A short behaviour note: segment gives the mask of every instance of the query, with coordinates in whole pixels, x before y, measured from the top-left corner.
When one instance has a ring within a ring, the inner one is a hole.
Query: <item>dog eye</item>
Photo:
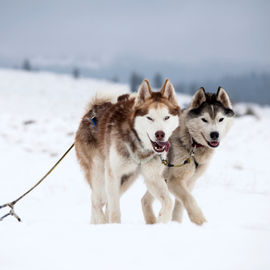
[[[171,117],[169,116],[167,116],[163,119],[166,120],[167,120]]]
[[[223,118],[221,118],[220,117],[219,122],[221,122],[225,119]]]
[[[202,121],[206,123],[208,122],[205,118],[201,118]]]
[[[153,121],[154,121],[154,119],[150,117],[147,117],[148,120]]]

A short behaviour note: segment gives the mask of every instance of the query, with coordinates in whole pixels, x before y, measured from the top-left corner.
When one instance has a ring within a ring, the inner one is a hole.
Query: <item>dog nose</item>
[[[216,140],[219,138],[219,133],[217,132],[211,132],[210,135],[211,139]]]
[[[165,135],[166,134],[162,131],[160,130],[156,132],[155,135],[157,140],[160,141],[164,139]]]

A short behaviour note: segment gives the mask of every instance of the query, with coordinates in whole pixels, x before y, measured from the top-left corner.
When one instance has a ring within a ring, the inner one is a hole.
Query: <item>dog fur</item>
[[[88,111],[83,117],[76,135],[75,142],[75,147],[77,156],[86,178],[92,190],[91,203],[91,222],[95,224],[110,223],[121,223],[120,204],[120,197],[132,184],[140,172],[143,175],[147,188],[154,198],[158,199],[161,203],[161,209],[159,215],[158,222],[168,223],[171,219],[173,204],[169,195],[168,188],[162,175],[162,168],[159,155],[169,150],[169,137],[179,124],[179,117],[181,112],[176,99],[174,88],[170,81],[166,80],[162,88],[159,92],[152,92],[149,82],[145,79],[139,89],[137,95],[121,95],[115,104],[108,98],[96,98],[91,101]],[[96,129],[90,121],[94,113],[97,127]],[[102,208],[106,205],[105,214]]]
[[[185,165],[181,167],[175,167],[169,168],[164,171],[164,176],[167,180],[170,192],[175,196],[175,203],[173,213],[172,220],[182,222],[183,209],[185,208],[191,221],[199,225],[203,224],[206,220],[203,214],[191,192],[197,179],[204,173],[209,163],[215,148],[217,147],[232,125],[234,112],[228,95],[224,89],[219,87],[216,94],[205,93],[205,89],[201,88],[196,92],[188,109],[184,110],[180,118],[180,126],[174,132],[170,140],[172,146],[169,151],[168,156],[169,162],[173,164],[182,164],[187,157],[189,157],[193,149],[194,155],[191,159],[191,163]],[[154,199],[151,193],[147,192],[142,199],[142,207],[146,223],[151,224],[155,222],[155,218],[152,205]]]

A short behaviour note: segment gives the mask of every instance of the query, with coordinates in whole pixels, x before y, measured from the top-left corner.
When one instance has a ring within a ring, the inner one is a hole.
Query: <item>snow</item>
[[[16,205],[16,211],[24,222],[20,223],[10,216],[0,223],[0,270],[27,269],[144,269],[236,269],[265,270],[270,268],[270,186],[269,149],[270,109],[248,104],[235,105],[240,112],[245,112],[245,107],[252,107],[256,112],[256,117],[248,115],[236,119],[234,125],[226,138],[217,150],[208,170],[198,181],[193,193],[208,220],[206,224],[200,227],[190,222],[186,214],[182,224],[173,223],[167,224],[145,225],[139,201],[146,190],[141,177],[121,199],[122,225],[90,225],[90,190],[84,179],[73,150],[52,174],[34,191]],[[91,96],[102,90],[127,92],[128,86],[102,81],[86,79],[73,79],[65,75],[57,75],[50,73],[32,73],[1,69],[0,74],[0,159],[1,163],[0,178],[0,204],[13,200],[43,176],[72,143],[83,111]],[[180,104],[186,103],[189,97],[179,95]],[[155,211],[161,207],[156,202]],[[5,210],[1,209],[0,215],[5,214]]]

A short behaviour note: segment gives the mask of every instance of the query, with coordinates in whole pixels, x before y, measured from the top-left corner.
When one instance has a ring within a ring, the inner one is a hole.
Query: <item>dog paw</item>
[[[163,224],[168,223],[170,222],[172,217],[171,214],[160,214],[158,218],[158,223],[165,223]]]
[[[196,213],[196,214],[189,215],[190,220],[194,223],[198,225],[202,225],[204,223],[208,221],[206,219],[200,210],[200,213]]]
[[[175,216],[172,217],[172,221],[174,221],[180,223],[182,222],[182,215],[181,217],[173,215]]]
[[[109,215],[109,223],[121,223],[121,217],[119,213],[111,213],[113,214]]]
[[[157,223],[156,217],[152,216],[154,217],[150,217],[146,218],[145,222],[146,220],[146,224],[153,224]]]

